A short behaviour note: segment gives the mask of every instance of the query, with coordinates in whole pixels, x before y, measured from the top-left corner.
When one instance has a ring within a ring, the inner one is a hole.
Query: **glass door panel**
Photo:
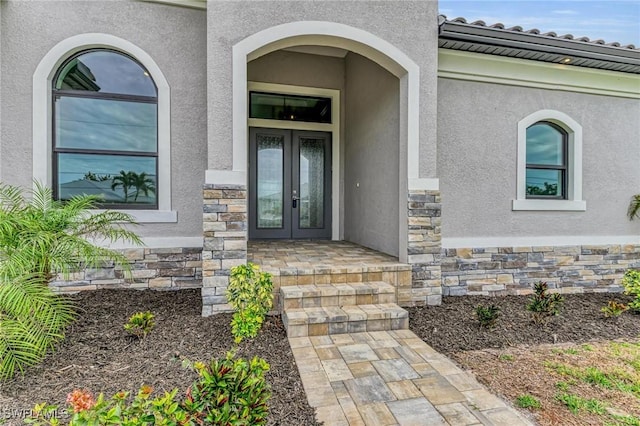
[[[325,159],[324,140],[301,137],[299,141],[299,179],[298,183],[300,191],[299,210],[299,228],[323,228],[324,224],[324,185]]]
[[[295,200],[292,218],[292,238],[331,239],[331,133],[308,131],[292,131],[292,156],[294,160],[292,166],[292,195]]]
[[[291,130],[256,128],[250,128],[249,155],[249,238],[263,239],[272,238],[291,238]]]
[[[284,195],[284,135],[276,135],[258,134],[256,142],[257,146],[257,227],[262,229],[283,227]]]

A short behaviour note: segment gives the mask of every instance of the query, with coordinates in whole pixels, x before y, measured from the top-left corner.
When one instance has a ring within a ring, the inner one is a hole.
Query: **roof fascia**
[[[565,55],[634,65],[640,65],[640,55],[637,50],[620,48],[587,43],[564,39],[555,39],[528,33],[521,33],[493,28],[483,27],[447,21],[440,26],[440,38],[521,49],[526,50]]]

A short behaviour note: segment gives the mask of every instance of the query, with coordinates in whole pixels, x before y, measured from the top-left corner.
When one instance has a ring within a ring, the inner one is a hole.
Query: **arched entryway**
[[[321,124],[315,129],[331,132],[330,187],[326,189],[332,191],[330,217],[332,225],[330,235],[333,240],[346,239],[402,258],[406,256],[406,210],[400,207],[405,203],[409,179],[418,178],[418,100],[419,67],[396,47],[368,32],[346,25],[329,22],[306,21],[290,23],[269,28],[244,39],[233,47],[233,170],[244,174],[249,186],[249,196],[256,192],[255,181],[252,189],[250,160],[257,155],[251,153],[251,98],[251,85],[272,84],[274,92],[304,97],[299,88],[321,94],[323,90],[334,90],[339,94],[333,98],[334,122]],[[281,69],[291,64],[298,68],[288,77]],[[313,66],[319,67],[316,74],[322,74],[321,78],[313,78]],[[300,130],[300,123],[294,122],[291,129]]]

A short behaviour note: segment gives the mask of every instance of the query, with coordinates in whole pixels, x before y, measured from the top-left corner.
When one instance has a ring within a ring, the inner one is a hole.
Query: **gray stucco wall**
[[[32,76],[40,60],[57,43],[71,36],[83,33],[106,33],[122,38],[136,45],[148,53],[161,69],[171,88],[171,111],[172,209],[178,211],[178,224],[149,224],[139,228],[140,235],[163,237],[202,236],[202,186],[207,155],[206,96],[206,11],[132,1],[55,1],[2,1],[1,30],[1,60],[0,101],[1,119],[4,124],[0,138],[0,179],[5,182],[30,187],[32,179]]]
[[[637,162],[640,157],[640,101],[632,99],[445,79],[441,78],[438,83],[438,166],[442,199],[442,239],[457,237],[562,236],[631,236],[640,234],[639,221],[630,222],[625,216],[631,195],[640,192],[640,169]],[[583,197],[587,204],[587,210],[583,212],[544,212],[512,211],[511,202],[516,196],[517,124],[521,119],[541,109],[551,109],[563,112],[578,122],[583,127]]]
[[[256,59],[248,63],[248,80],[273,83],[343,90],[344,84],[344,59],[342,58],[280,50]]]
[[[437,1],[384,1],[374,2],[352,1],[324,1],[320,2],[302,1],[219,1],[209,0],[208,5],[208,81],[209,101],[208,105],[209,141],[209,169],[231,170],[232,164],[232,112],[228,105],[232,95],[232,47],[241,40],[264,29],[281,24],[299,21],[326,21],[340,23],[370,32],[400,49],[420,67],[420,167],[422,177],[436,177],[436,159],[435,155],[436,141],[435,129],[436,115],[437,37]]]
[[[345,239],[398,257],[399,214],[398,210],[399,188],[399,79],[371,61],[357,54],[349,53],[346,58],[346,112],[344,161],[345,167],[344,189],[345,215],[344,233]]]

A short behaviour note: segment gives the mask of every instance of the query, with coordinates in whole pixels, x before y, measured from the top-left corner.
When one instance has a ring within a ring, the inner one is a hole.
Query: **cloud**
[[[565,15],[575,15],[579,14],[579,12],[574,10],[570,10],[566,9],[568,10],[554,10],[550,12],[554,14]]]

